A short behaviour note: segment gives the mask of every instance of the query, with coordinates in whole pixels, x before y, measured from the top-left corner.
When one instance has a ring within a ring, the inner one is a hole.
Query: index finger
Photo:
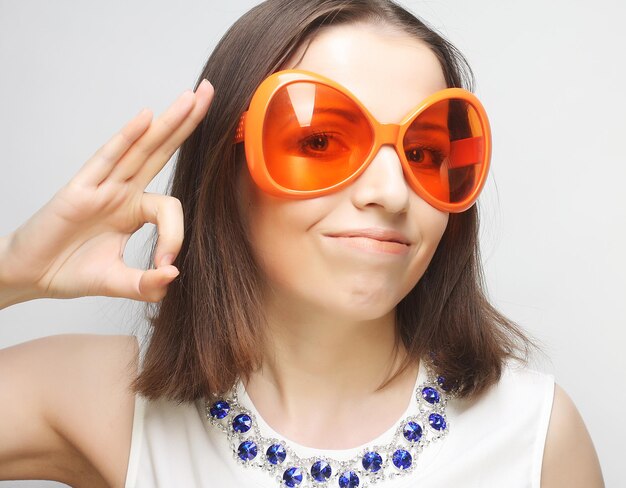
[[[196,102],[196,95],[188,89],[173,103],[152,123],[148,129],[140,138],[136,140],[111,171],[110,178],[115,181],[120,182],[124,182],[135,175],[152,153],[166,141],[179,127],[186,119],[192,110]]]
[[[97,186],[106,178],[122,156],[132,145],[135,141],[143,135],[150,125],[152,117],[152,112],[148,109],[144,108],[105,144],[99,148],[89,160],[85,163],[74,177],[73,180],[82,185],[88,185]]]
[[[193,108],[178,127],[158,146],[143,164],[138,167],[135,177],[136,182],[141,188],[145,188],[150,182],[161,170],[181,144],[185,141],[205,116],[214,94],[214,90],[211,84],[205,78],[200,84],[195,92],[196,98],[196,102]]]

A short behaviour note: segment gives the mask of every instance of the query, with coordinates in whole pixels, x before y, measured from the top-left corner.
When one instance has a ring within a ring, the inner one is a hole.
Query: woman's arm
[[[38,298],[36,290],[19,287],[10,283],[10,277],[3,275],[6,268],[0,265],[0,310],[15,304]],[[2,256],[6,256],[8,252],[9,242],[10,241],[9,237],[4,236],[0,236],[0,264],[2,261]]]
[[[604,483],[598,458],[590,436],[581,417],[572,400],[560,386],[556,385],[552,411],[545,446],[541,478],[541,488],[604,488]]]
[[[213,90],[209,83],[203,81],[195,92],[186,92],[154,122],[149,111],[142,111],[96,153],[54,197],[16,230],[0,240],[0,309],[28,300],[39,298],[70,298],[86,296],[107,296],[154,302],[161,300],[178,271],[172,264],[183,242],[183,212],[179,200],[170,196],[146,193],[145,188],[204,117],[212,98]],[[68,335],[45,338],[0,350],[0,479],[49,479],[62,481],[78,488],[123,487],[128,457],[135,397],[130,387],[136,372],[137,343],[133,337]],[[126,266],[122,256],[129,237],[147,222],[156,224],[159,232],[154,269],[136,269]]]
[[[61,481],[76,488],[123,488],[125,480],[130,446],[134,409],[134,395],[130,386],[135,374],[138,350],[136,338],[126,336],[60,335],[35,340],[4,349],[0,353],[0,480],[41,479]]]

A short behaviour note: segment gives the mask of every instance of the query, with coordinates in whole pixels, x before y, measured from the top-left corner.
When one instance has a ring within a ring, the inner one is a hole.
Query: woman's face
[[[288,313],[322,313],[354,320],[371,320],[387,315],[414,286],[426,270],[447,225],[448,214],[431,207],[411,190],[404,178],[399,158],[393,146],[383,146],[363,174],[349,186],[335,193],[311,199],[293,200],[275,197],[261,191],[252,181],[246,167],[241,172],[239,201],[256,258],[266,277],[271,304]],[[447,87],[437,58],[425,44],[411,37],[368,25],[347,25],[325,28],[314,38],[304,53],[296,53],[287,67],[312,71],[332,79],[350,90],[381,123],[397,123],[425,97]]]

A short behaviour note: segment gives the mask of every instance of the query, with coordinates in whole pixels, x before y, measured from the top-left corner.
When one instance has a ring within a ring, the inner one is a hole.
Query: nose
[[[379,150],[365,170],[352,185],[353,190],[352,195],[353,202],[356,207],[362,209],[369,207],[379,207],[392,214],[399,214],[408,211],[410,193],[411,191],[405,178],[400,160],[394,146],[386,143]]]

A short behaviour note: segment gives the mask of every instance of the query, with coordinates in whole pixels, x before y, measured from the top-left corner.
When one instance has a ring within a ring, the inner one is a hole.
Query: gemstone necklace
[[[289,445],[288,441],[262,435],[254,414],[240,404],[236,388],[227,396],[206,403],[206,415],[209,422],[225,434],[236,461],[242,466],[260,469],[276,480],[276,484],[281,487],[318,488],[365,488],[386,480],[405,475],[413,471],[420,452],[431,443],[444,437],[450,428],[446,415],[446,406],[451,394],[444,387],[444,379],[428,373],[426,381],[420,383],[415,392],[417,405],[399,424],[390,442],[384,445],[368,446],[350,460],[338,460],[324,456],[301,458]]]

